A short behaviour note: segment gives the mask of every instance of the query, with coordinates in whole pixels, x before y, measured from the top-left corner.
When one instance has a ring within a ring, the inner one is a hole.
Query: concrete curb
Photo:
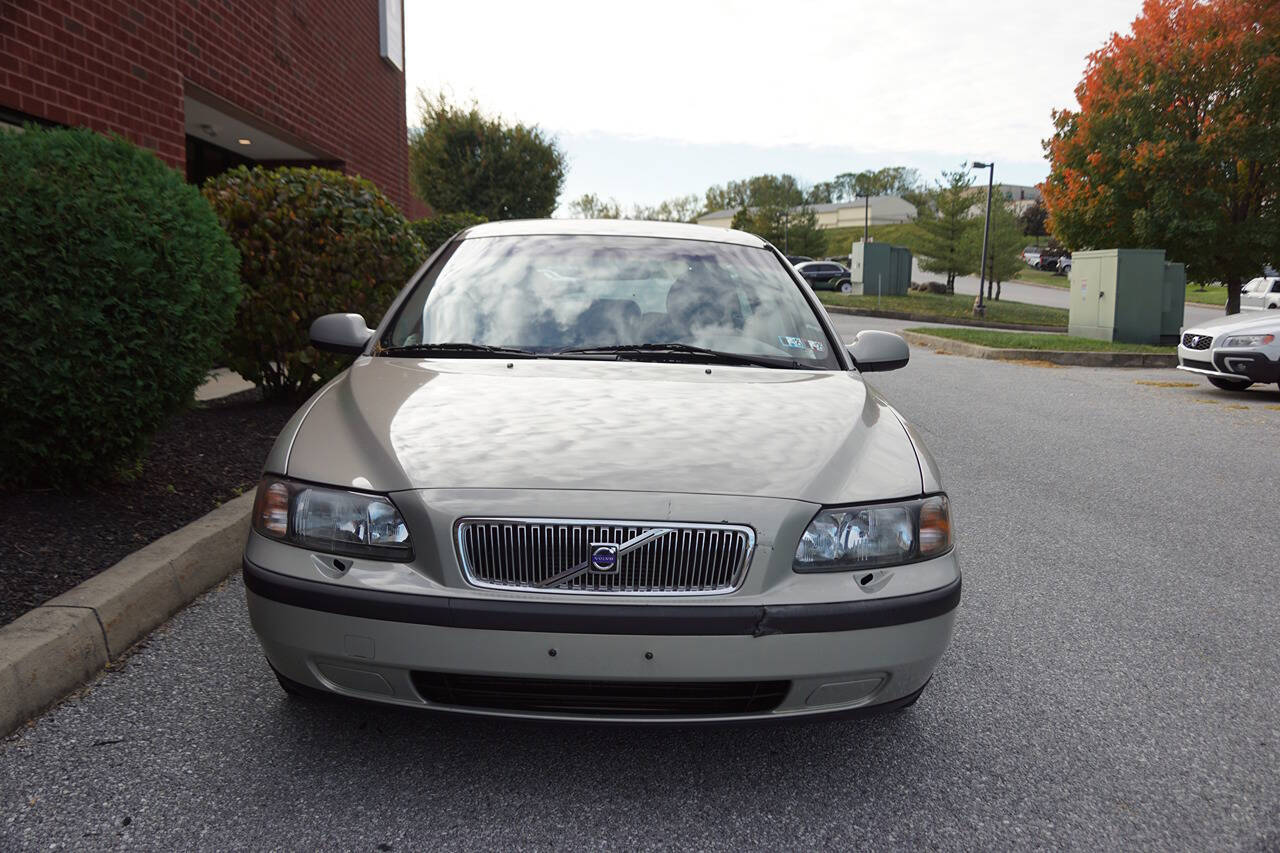
[[[246,494],[227,503],[199,519],[133,553],[111,567],[0,628],[0,736],[5,735],[73,691],[188,603],[237,569],[248,529],[254,494]]]
[[[1066,327],[1003,323],[976,319],[941,319],[935,316],[893,311],[883,311],[867,309],[857,309],[823,303],[824,308],[830,313],[887,318],[934,324],[968,326],[1017,331],[1054,332],[1066,333]]]
[[[1022,285],[1038,287],[1058,291],[1069,291],[1069,286],[1062,286],[1050,284],[1042,282],[1028,280],[1015,277],[1005,283],[1012,283]]]
[[[999,360],[1037,361],[1070,366],[1138,368],[1177,367],[1177,356],[1172,354],[1101,352],[1054,351],[1023,349],[1000,349],[916,332],[904,331],[902,335],[909,343],[930,347],[941,352],[977,358]]]

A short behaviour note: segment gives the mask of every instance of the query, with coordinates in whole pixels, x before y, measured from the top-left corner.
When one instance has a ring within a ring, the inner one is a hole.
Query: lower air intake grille
[[[1216,369],[1213,364],[1207,361],[1195,360],[1196,359],[1183,358],[1181,363],[1184,366],[1197,369],[1214,371]]]
[[[790,688],[790,681],[638,682],[587,680],[558,680],[468,675],[436,672],[415,672],[412,677],[416,689],[428,701],[444,705],[482,709],[551,714],[646,716],[726,715],[769,712],[777,708]]]

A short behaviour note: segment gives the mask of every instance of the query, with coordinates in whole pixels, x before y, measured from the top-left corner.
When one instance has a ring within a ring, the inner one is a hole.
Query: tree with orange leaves
[[[1054,236],[1072,248],[1164,248],[1168,259],[1186,263],[1189,277],[1229,285],[1227,314],[1238,312],[1241,281],[1260,274],[1263,265],[1280,263],[1280,0],[1147,0],[1129,35],[1116,35],[1089,58],[1086,73],[1075,92],[1080,109],[1054,111],[1055,133],[1046,143],[1052,172],[1042,187]]]

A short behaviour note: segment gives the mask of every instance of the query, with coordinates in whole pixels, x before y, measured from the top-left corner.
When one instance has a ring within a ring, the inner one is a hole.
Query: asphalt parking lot
[[[944,471],[957,519],[966,584],[955,641],[918,705],[904,713],[868,721],[682,730],[547,726],[433,717],[374,709],[300,705],[278,690],[249,629],[238,578],[204,596],[88,688],[0,745],[0,848],[254,848],[395,850],[467,847],[927,848],[1277,848],[1280,844],[1280,619],[1275,438],[1280,430],[1280,394],[1274,387],[1232,395],[1175,371],[1062,368],[974,360],[917,350],[909,367],[870,380],[920,428]],[[840,316],[841,331],[894,323]]]

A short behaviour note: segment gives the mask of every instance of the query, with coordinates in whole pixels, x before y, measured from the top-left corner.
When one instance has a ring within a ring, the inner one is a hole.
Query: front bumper
[[[1265,384],[1280,382],[1280,360],[1273,361],[1263,352],[1240,349],[1215,348],[1211,350],[1191,350],[1179,344],[1178,351],[1179,360],[1178,369],[1196,374],[1232,380],[1247,379],[1252,382]]]
[[[796,717],[889,705],[920,691],[949,643],[960,594],[959,580],[938,589],[890,598],[813,604],[616,604],[552,603],[508,597],[476,599],[354,589],[271,572],[245,560],[244,571],[251,620],[272,666],[288,680],[341,695],[398,705],[475,714],[571,720],[682,722]],[[453,674],[568,684],[634,684],[785,683],[780,700],[764,709],[710,713],[650,712],[566,712],[550,706],[501,707],[505,702],[449,701],[448,695],[423,687]]]

